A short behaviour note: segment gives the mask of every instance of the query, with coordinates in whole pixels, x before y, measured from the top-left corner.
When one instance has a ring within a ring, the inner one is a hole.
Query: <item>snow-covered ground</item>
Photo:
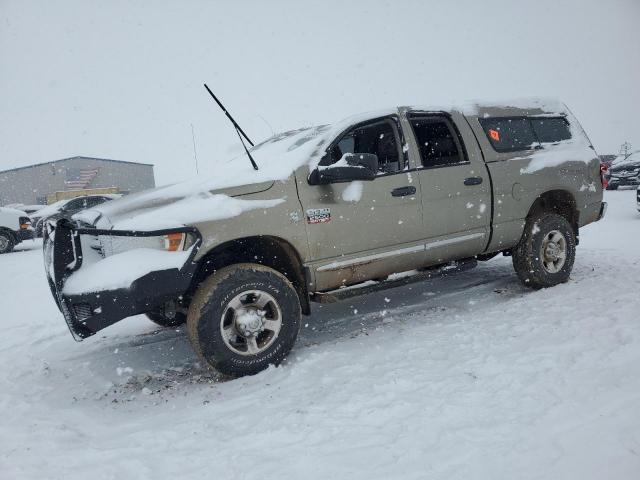
[[[73,341],[47,290],[39,245],[27,243],[17,252],[0,257],[0,478],[102,479],[107,478],[360,479],[385,478],[502,479],[640,479],[640,214],[636,210],[633,190],[607,192],[608,218],[583,230],[572,281],[556,288],[534,292],[520,286],[508,258],[499,257],[469,272],[375,294],[340,304],[315,307],[288,362],[255,376],[229,381],[199,367],[182,328],[161,331],[143,317],[129,319],[80,344]]]

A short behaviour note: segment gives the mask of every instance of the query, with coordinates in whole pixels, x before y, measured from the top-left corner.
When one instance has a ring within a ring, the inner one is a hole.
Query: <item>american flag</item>
[[[67,170],[65,184],[66,190],[73,190],[84,189],[88,187],[99,172],[98,168],[88,169],[71,169]]]

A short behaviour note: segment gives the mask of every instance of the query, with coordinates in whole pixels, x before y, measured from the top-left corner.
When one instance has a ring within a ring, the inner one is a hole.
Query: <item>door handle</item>
[[[468,186],[479,185],[483,182],[483,179],[480,177],[469,177],[464,180],[464,185]]]
[[[405,187],[400,187],[396,188],[391,191],[391,195],[394,197],[400,197],[405,196],[412,195],[416,193],[416,188],[412,186],[403,186]]]

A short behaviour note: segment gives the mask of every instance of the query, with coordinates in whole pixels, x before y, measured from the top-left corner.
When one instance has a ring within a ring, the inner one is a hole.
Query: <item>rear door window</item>
[[[448,122],[445,118],[439,117],[423,117],[411,115],[410,121],[419,149],[424,168],[440,167],[457,164],[464,163],[465,160],[455,134]]]
[[[521,117],[519,118],[489,118],[479,119],[480,123],[493,147],[497,152],[508,152],[531,149],[537,142],[531,123],[528,118]]]
[[[556,143],[561,141],[570,139],[571,135],[567,120],[561,117],[557,117],[553,118],[532,118],[531,121],[534,132],[539,142],[544,143]]]

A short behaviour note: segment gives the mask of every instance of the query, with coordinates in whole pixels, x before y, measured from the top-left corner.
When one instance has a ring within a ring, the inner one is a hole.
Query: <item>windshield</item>
[[[59,212],[63,206],[70,202],[70,201],[74,199],[64,199],[58,201],[43,208],[37,211],[34,216],[39,216],[37,217],[52,215]]]

